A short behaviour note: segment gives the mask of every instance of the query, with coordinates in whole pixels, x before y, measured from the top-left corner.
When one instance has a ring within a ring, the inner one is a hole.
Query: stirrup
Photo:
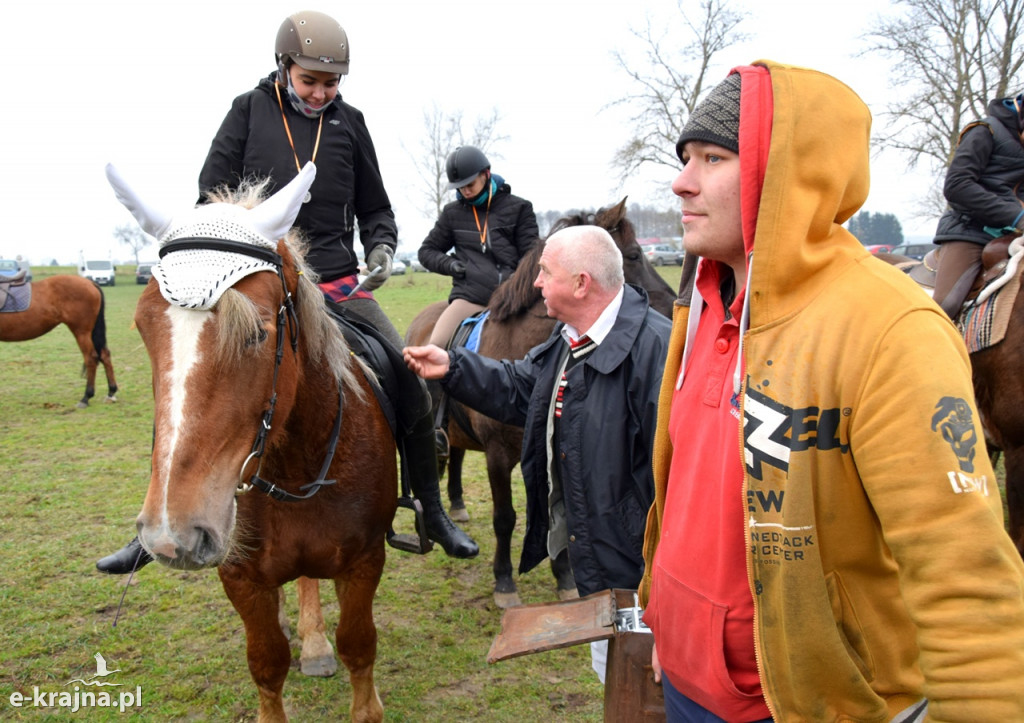
[[[416,535],[408,533],[395,533],[393,527],[388,529],[386,536],[386,543],[394,549],[421,555],[431,552],[433,548],[433,542],[428,538],[422,505],[419,500],[405,495],[398,497],[398,507],[414,511]]]
[[[447,433],[444,428],[439,427],[435,429],[435,442],[436,454],[439,461],[447,460],[450,456],[450,441]]]

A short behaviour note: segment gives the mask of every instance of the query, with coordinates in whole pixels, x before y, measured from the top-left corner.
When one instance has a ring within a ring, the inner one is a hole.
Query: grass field
[[[148,477],[152,410],[148,356],[130,322],[141,287],[134,284],[134,267],[123,267],[115,287],[105,289],[108,338],[120,388],[117,404],[94,403],[85,411],[74,408],[84,386],[78,349],[64,326],[32,342],[0,344],[0,454],[5,472],[0,500],[0,603],[4,624],[0,630],[0,720],[121,720],[128,712],[92,709],[78,711],[34,705],[33,694],[73,691],[70,681],[95,673],[94,654],[101,653],[124,691],[142,690],[142,704],[128,709],[134,718],[155,721],[250,721],[256,718],[257,696],[247,671],[241,623],[222,591],[215,571],[177,572],[151,564],[125,589],[124,579],[96,573],[93,562],[131,539]],[[487,665],[484,658],[500,625],[500,612],[492,602],[490,502],[481,454],[467,454],[466,502],[473,520],[464,527],[481,545],[481,555],[473,561],[454,561],[439,551],[422,557],[390,550],[374,610],[380,636],[376,678],[388,721],[602,721],[602,688],[591,671],[587,645]],[[297,670],[297,646],[293,639],[294,666],[285,687],[287,711],[295,721],[347,720],[350,690],[345,673],[330,679],[304,678]],[[447,297],[450,280],[431,274],[409,274],[394,278],[376,295],[401,332],[426,304]],[[521,597],[526,604],[555,600],[553,579],[541,568],[519,579]],[[33,268],[37,280],[50,273],[75,273],[72,267]],[[324,595],[328,626],[337,619],[337,604]],[[679,267],[662,267],[661,272],[674,288],[678,283]],[[522,522],[513,537],[513,556],[518,559]],[[10,701],[17,691],[28,697],[19,708]],[[523,519],[521,479],[516,504]],[[121,595],[125,600],[114,627]],[[294,620],[293,594],[288,603]]]

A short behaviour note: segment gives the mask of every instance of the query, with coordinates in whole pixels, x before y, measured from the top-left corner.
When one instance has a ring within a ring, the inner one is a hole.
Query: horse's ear
[[[249,219],[260,233],[266,238],[273,241],[281,240],[292,227],[316,175],[315,165],[309,161],[295,178],[265,201],[249,211]]]
[[[171,217],[148,207],[127,183],[113,164],[107,163],[105,170],[107,178],[113,189],[118,200],[130,211],[144,231],[158,240],[168,228],[171,221]]]

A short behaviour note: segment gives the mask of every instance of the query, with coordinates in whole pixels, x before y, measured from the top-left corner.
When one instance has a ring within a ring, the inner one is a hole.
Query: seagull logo
[[[73,683],[81,683],[88,686],[92,685],[101,686],[119,686],[123,684],[104,681],[99,679],[120,671],[120,669],[108,670],[106,661],[102,654],[98,652],[94,656],[96,663],[96,673],[87,679],[74,679],[68,682],[67,686]]]

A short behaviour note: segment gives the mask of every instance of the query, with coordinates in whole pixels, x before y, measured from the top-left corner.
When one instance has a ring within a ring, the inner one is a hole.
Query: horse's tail
[[[107,348],[105,317],[105,298],[102,288],[96,287],[100,294],[100,304],[96,319],[91,333],[91,337],[97,361],[102,361],[102,353]]]

